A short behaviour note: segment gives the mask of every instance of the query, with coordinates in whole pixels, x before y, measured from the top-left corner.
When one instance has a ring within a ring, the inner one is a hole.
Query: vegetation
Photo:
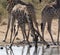
[[[34,6],[36,9],[35,8],[36,12],[37,16],[36,14],[37,18],[40,18],[40,15],[43,8],[47,3],[54,1],[55,0],[42,0],[42,3],[39,3],[39,0],[32,0],[34,1],[30,0],[22,0],[27,3],[27,2],[31,2]],[[7,13],[8,15],[6,8],[7,4],[7,0],[0,0],[0,14],[1,14],[3,18],[7,18]]]
[[[7,12],[6,7],[7,1],[5,0],[0,0],[0,13],[2,17],[2,18],[6,18],[7,16]]]

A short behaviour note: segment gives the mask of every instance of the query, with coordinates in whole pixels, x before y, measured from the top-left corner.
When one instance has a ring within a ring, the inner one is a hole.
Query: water
[[[30,49],[28,45],[25,46],[12,46],[12,48],[9,48],[9,46],[3,47],[3,46],[0,46],[0,55],[42,55],[42,46],[38,46],[37,54],[35,54],[35,47],[33,46]],[[3,47],[3,48],[2,47]]]

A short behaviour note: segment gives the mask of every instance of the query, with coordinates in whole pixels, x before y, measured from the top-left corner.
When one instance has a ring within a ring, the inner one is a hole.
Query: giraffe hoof
[[[8,47],[11,49],[11,46]]]
[[[12,46],[12,42],[11,45],[9,47],[11,50]]]
[[[53,44],[56,45],[56,43]]]
[[[49,43],[46,48],[49,48],[50,47]]]
[[[3,42],[6,42],[4,39]]]
[[[33,47],[31,46],[33,45],[29,45],[29,48]]]

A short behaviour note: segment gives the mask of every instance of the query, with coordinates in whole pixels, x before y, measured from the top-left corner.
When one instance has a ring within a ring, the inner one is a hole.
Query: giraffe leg
[[[18,34],[19,27],[19,23],[17,26],[17,30],[14,35],[14,37],[11,43],[10,47],[11,49],[11,45],[12,46],[15,39]]]
[[[27,39],[29,39],[30,29],[28,29],[28,34],[27,37],[28,35]]]
[[[24,41],[26,39],[28,42],[28,36],[26,34],[25,24],[22,24],[21,28],[23,36]]]
[[[14,29],[13,33],[15,34],[16,30],[15,27],[16,29],[16,25],[14,25],[13,29]]]
[[[60,27],[60,20],[59,18],[58,25],[58,32],[57,43],[59,46],[59,39]]]
[[[44,33],[46,22],[45,20],[42,24],[41,22],[41,29],[43,40],[44,38]],[[40,40],[42,41],[41,38]]]
[[[11,31],[10,42],[11,43],[13,31],[13,28],[15,20],[14,16],[11,16]]]
[[[56,45],[53,38],[51,31],[51,26],[52,20],[48,22],[48,31],[51,37],[53,44]]]
[[[33,18],[35,26],[38,32],[39,32],[38,23],[37,24],[36,17],[34,20]]]
[[[9,14],[9,16],[8,19],[9,17],[8,22],[7,29],[4,40],[2,41],[5,42],[6,41],[8,32],[10,27],[10,23],[11,19]]]

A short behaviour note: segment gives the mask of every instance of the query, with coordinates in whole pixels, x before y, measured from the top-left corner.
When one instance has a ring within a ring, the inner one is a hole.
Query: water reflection
[[[12,48],[8,48],[7,46],[5,47],[7,55],[14,55],[13,49]]]
[[[30,55],[30,46],[28,46],[26,55]]]
[[[22,49],[22,55],[23,55],[25,46],[25,44]]]
[[[41,55],[41,48],[42,47],[38,46],[37,51],[36,53],[36,49],[34,45],[33,44],[31,48],[29,45],[24,45],[22,46],[12,46],[12,48],[9,48],[9,46],[4,46],[6,47],[1,46],[0,50],[0,54],[3,55]]]

